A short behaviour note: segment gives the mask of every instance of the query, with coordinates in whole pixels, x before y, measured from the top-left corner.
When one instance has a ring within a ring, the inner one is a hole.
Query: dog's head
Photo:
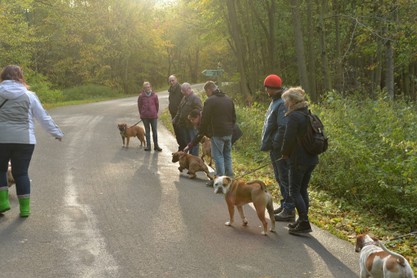
[[[172,153],[172,162],[174,163],[179,161],[181,157],[183,157],[186,153],[182,151],[177,151],[179,152]]]
[[[120,132],[124,132],[127,128],[127,124],[126,123],[122,123],[117,125]]]
[[[368,234],[360,234],[356,236],[355,252],[359,252],[363,249],[362,248],[368,245],[372,245],[378,242],[378,239],[375,237],[373,237]]]
[[[209,138],[205,136],[204,135],[200,141],[202,144],[207,143],[205,142],[210,142],[210,138]]]
[[[230,177],[226,176],[219,176],[214,179],[213,188],[214,186],[214,193],[219,193],[217,192],[221,189],[224,194],[228,191],[233,180]]]

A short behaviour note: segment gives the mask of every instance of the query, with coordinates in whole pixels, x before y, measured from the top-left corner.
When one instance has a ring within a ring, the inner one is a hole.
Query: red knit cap
[[[282,80],[281,79],[278,75],[272,74],[266,77],[264,81],[264,87],[273,88],[281,88],[282,84]]]

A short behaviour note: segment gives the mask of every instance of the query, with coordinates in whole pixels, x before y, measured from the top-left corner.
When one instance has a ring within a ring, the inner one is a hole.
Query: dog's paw
[[[265,236],[268,236],[266,235],[268,234],[263,231],[260,233]]]
[[[232,223],[229,221],[228,221],[224,224],[227,226],[232,226]]]
[[[269,230],[271,233],[276,233],[276,230],[272,228]]]

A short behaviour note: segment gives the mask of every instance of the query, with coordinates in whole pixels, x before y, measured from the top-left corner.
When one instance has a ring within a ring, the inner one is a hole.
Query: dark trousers
[[[29,166],[35,146],[34,144],[16,144],[0,143],[0,187],[7,187],[7,175],[8,163],[10,160],[12,167],[12,174],[16,183],[16,191],[18,196],[26,197],[30,196],[30,180],[28,174],[28,170]]]
[[[289,174],[289,190],[290,195],[294,201],[300,220],[308,220],[309,199],[308,188],[309,182],[313,171],[316,165],[290,165]]]
[[[183,150],[194,138],[197,134],[197,130],[195,128],[181,127],[177,127],[177,130],[178,134],[177,139],[179,143],[179,150]],[[199,146],[198,144],[188,151],[190,152],[189,153],[193,155],[198,156],[199,152]]]
[[[152,135],[154,146],[155,147],[159,146],[158,145],[157,123],[157,119],[141,119],[143,120],[143,124],[145,128],[146,138],[147,147],[151,148],[151,145],[150,132],[152,128]]]

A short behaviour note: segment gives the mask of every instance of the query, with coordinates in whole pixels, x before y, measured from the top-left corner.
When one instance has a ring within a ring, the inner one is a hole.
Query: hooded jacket
[[[291,166],[304,165],[306,166],[311,165],[315,165],[319,163],[318,155],[312,155],[307,152],[301,143],[298,139],[302,136],[307,132],[307,128],[308,120],[306,116],[308,113],[308,105],[305,101],[297,104],[288,111],[286,115],[287,119],[287,124],[285,133],[284,140],[282,147],[282,155],[289,156],[289,162]]]
[[[4,105],[0,109],[0,143],[34,144],[36,143],[34,124],[34,119],[36,119],[46,131],[56,138],[62,138],[64,134],[44,109],[37,96],[26,88],[22,83],[11,80],[5,80],[0,83],[0,104],[7,100]]]

